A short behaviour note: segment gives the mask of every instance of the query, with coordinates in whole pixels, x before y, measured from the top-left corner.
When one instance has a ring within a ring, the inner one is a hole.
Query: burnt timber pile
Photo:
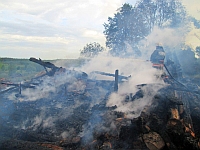
[[[96,80],[89,80],[86,73],[73,70],[68,70],[62,67],[58,67],[51,63],[42,61],[41,59],[30,58],[30,60],[45,67],[45,73],[42,74],[25,83],[17,83],[1,82],[1,84],[10,87],[0,93],[1,98],[0,113],[0,149],[15,150],[23,150],[27,149],[32,150],[38,149],[43,150],[56,150],[79,149],[83,150],[102,149],[127,149],[160,150],[168,150],[175,149],[179,150],[194,149],[192,150],[200,149],[200,93],[191,91],[171,78],[166,79],[169,86],[162,87],[153,97],[151,105],[146,105],[143,109],[139,116],[132,118],[127,118],[125,113],[116,111],[117,106],[107,107],[106,103],[111,93],[118,91],[118,83],[125,82],[121,79],[129,80],[129,77],[119,76],[117,69],[114,74],[99,72],[95,72],[102,75],[106,75],[114,77],[114,81]],[[144,96],[143,87],[151,88],[152,85],[138,85],[139,89],[138,93],[126,94],[124,102],[134,101]]]

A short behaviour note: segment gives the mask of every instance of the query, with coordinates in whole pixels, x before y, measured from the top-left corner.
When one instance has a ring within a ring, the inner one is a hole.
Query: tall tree
[[[113,18],[109,17],[108,19],[108,23],[104,23],[105,28],[104,33],[106,37],[106,46],[112,51],[110,51],[113,55],[124,56],[131,54],[127,50],[127,45],[131,46],[133,55],[139,54],[137,47],[138,42],[146,37],[152,30],[156,26],[161,28],[168,27],[177,27],[182,24],[186,16],[186,12],[184,8],[181,3],[177,0],[141,0],[133,7],[129,4],[125,3],[121,8],[119,8]]]
[[[94,42],[95,43],[90,43],[85,46],[84,46],[83,50],[80,50],[80,55],[81,57],[85,57],[92,58],[98,55],[99,53],[104,51],[106,49],[103,47],[98,43]]]
[[[128,4],[124,4],[121,8],[119,8],[117,13],[115,15],[114,13],[114,18],[109,17],[108,20],[109,23],[108,24],[104,23],[105,30],[104,33],[106,36],[106,46],[111,49],[112,49],[112,53],[115,55],[119,55],[123,53],[125,53],[125,40],[131,38],[130,30],[131,25],[132,21],[129,18],[130,15],[132,10],[132,6]]]

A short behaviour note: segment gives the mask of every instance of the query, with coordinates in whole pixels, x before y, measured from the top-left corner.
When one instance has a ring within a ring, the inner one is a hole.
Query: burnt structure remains
[[[46,72],[28,82],[20,83],[1,82],[2,85],[7,85],[6,89],[1,91],[0,120],[0,149],[15,150],[23,150],[27,149],[32,150],[38,149],[43,150],[57,150],[78,149],[82,150],[105,149],[126,149],[159,150],[169,150],[173,149],[182,150],[191,149],[195,150],[200,149],[200,94],[196,91],[189,90],[187,87],[171,78],[164,79],[167,85],[158,90],[156,94],[152,97],[151,104],[144,107],[139,116],[131,118],[127,117],[125,113],[116,110],[116,106],[108,107],[106,103],[111,93],[118,91],[118,85],[128,81],[131,77],[119,76],[119,70],[115,70],[114,74],[97,71],[93,73],[114,77],[113,80],[95,80],[89,79],[86,73],[55,66],[55,65],[49,62],[45,62],[40,59],[31,58],[29,60],[44,66]],[[143,84],[136,87],[139,89],[136,93],[127,93],[124,97],[124,103],[131,102],[144,97],[145,89],[154,87],[153,85]]]

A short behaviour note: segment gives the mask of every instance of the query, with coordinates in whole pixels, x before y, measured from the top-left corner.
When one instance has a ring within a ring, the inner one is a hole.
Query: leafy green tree
[[[126,41],[133,41],[133,37],[132,35],[134,31],[132,28],[137,25],[133,24],[136,23],[130,19],[129,19],[133,9],[131,5],[127,4],[125,4],[120,8],[119,8],[117,13],[115,15],[114,13],[114,18],[109,17],[108,20],[108,24],[104,23],[105,30],[104,33],[106,36],[106,46],[111,49],[111,53],[114,55],[125,55],[126,53]]]
[[[85,57],[92,58],[96,56],[101,52],[105,51],[105,48],[103,47],[98,43],[94,42],[95,43],[90,43],[85,46],[84,46],[83,50],[80,50],[80,55],[81,57]]]
[[[129,4],[125,3],[122,7],[119,8],[113,18],[111,17],[108,18],[108,23],[104,23],[104,29],[105,27],[104,33],[106,37],[106,45],[110,50],[111,54],[118,56],[122,56],[131,55],[127,51],[127,46],[131,46],[133,55],[137,55],[141,53],[137,49],[138,42],[145,38],[145,37],[151,33],[152,29],[156,26],[160,28],[169,27],[177,27],[183,24],[183,22],[186,18],[186,12],[184,8],[181,3],[177,0],[141,0],[133,7]]]
[[[137,13],[142,13],[142,17],[143,15],[146,21],[146,24],[151,31],[155,25],[161,28],[166,27],[179,27],[177,26],[182,25],[183,22],[186,18],[186,12],[184,7],[180,1],[178,0],[142,0],[138,3],[137,8],[138,9]]]

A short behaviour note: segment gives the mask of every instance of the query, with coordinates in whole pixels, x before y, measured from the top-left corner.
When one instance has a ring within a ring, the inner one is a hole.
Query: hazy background
[[[72,1],[60,0],[37,0],[33,1],[17,0],[0,0],[0,57],[28,58],[33,57],[39,57],[43,59],[55,59],[59,58],[63,59],[70,58],[79,58],[80,50],[88,43],[93,42],[97,42],[105,47],[105,38],[103,32],[104,30],[103,23],[107,22],[108,17],[112,17],[118,8],[119,8],[125,3],[130,3],[133,7],[138,0],[112,0],[108,1],[104,0],[98,0],[94,1],[90,0],[76,0]],[[182,0],[189,14],[193,16],[197,19],[200,19],[200,0]],[[195,29],[190,32],[187,38],[187,44],[193,47],[196,47],[200,41],[193,33],[200,35],[199,29]]]

